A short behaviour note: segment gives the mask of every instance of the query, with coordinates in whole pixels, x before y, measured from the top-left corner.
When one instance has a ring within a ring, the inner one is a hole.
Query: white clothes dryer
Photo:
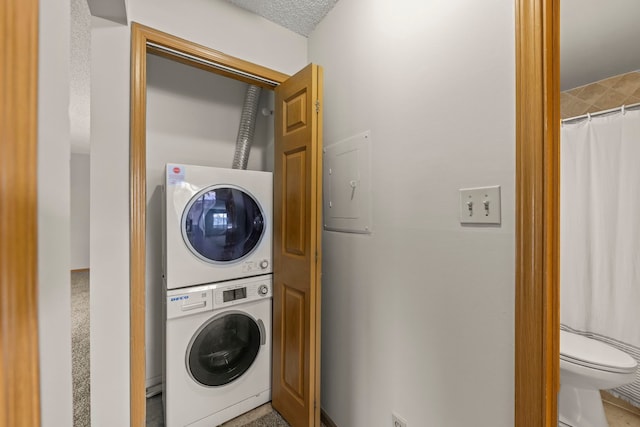
[[[271,172],[218,168],[178,164],[167,164],[165,173],[164,264],[164,273],[167,290],[271,273],[272,269],[272,203],[273,185]]]
[[[214,427],[271,400],[271,350],[272,278],[270,274],[261,276],[183,289],[166,291],[165,308],[166,312],[163,381],[163,401],[166,427]]]

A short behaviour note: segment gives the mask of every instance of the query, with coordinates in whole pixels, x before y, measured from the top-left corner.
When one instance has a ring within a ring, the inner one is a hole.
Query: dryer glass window
[[[243,258],[255,249],[263,236],[265,230],[264,217],[259,205],[252,196],[237,188],[227,187],[215,187],[204,191],[196,195],[188,204],[182,219],[183,235],[188,246],[195,255],[208,262],[231,262]]]
[[[213,319],[210,323],[206,324],[194,338],[189,348],[187,356],[188,367],[192,377],[201,384],[207,386],[219,386],[227,384],[240,377],[253,363],[257,356],[261,343],[261,333],[258,324],[249,316],[239,313],[232,313]]]

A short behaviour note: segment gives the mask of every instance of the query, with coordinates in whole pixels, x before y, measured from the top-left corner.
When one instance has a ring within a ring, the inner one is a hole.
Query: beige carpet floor
[[[89,337],[90,333],[89,324],[89,271],[84,271],[71,272],[71,314],[72,336],[72,374],[73,396],[73,427],[90,427],[90,375],[89,354],[90,346]]]

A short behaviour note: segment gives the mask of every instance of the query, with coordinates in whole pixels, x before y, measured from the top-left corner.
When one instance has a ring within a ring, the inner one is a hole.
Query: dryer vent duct
[[[261,91],[260,87],[253,85],[249,85],[245,97],[236,144],[235,152],[232,167],[234,169],[247,169],[247,165],[251,148],[253,142],[258,105]]]

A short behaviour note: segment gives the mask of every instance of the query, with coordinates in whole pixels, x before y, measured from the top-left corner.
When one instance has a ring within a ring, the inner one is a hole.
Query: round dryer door
[[[248,370],[255,360],[258,354],[264,333],[264,327],[251,317],[241,312],[228,312],[211,320],[202,326],[192,339],[188,348],[186,356],[187,367],[192,378],[199,383],[205,386],[222,386],[235,380]]]
[[[258,245],[265,231],[264,216],[260,206],[250,194],[235,186],[228,185],[210,187],[201,191],[192,198],[187,205],[183,214],[181,224],[184,241],[192,252],[199,258],[207,262],[216,263],[226,263],[240,260],[252,252]]]

